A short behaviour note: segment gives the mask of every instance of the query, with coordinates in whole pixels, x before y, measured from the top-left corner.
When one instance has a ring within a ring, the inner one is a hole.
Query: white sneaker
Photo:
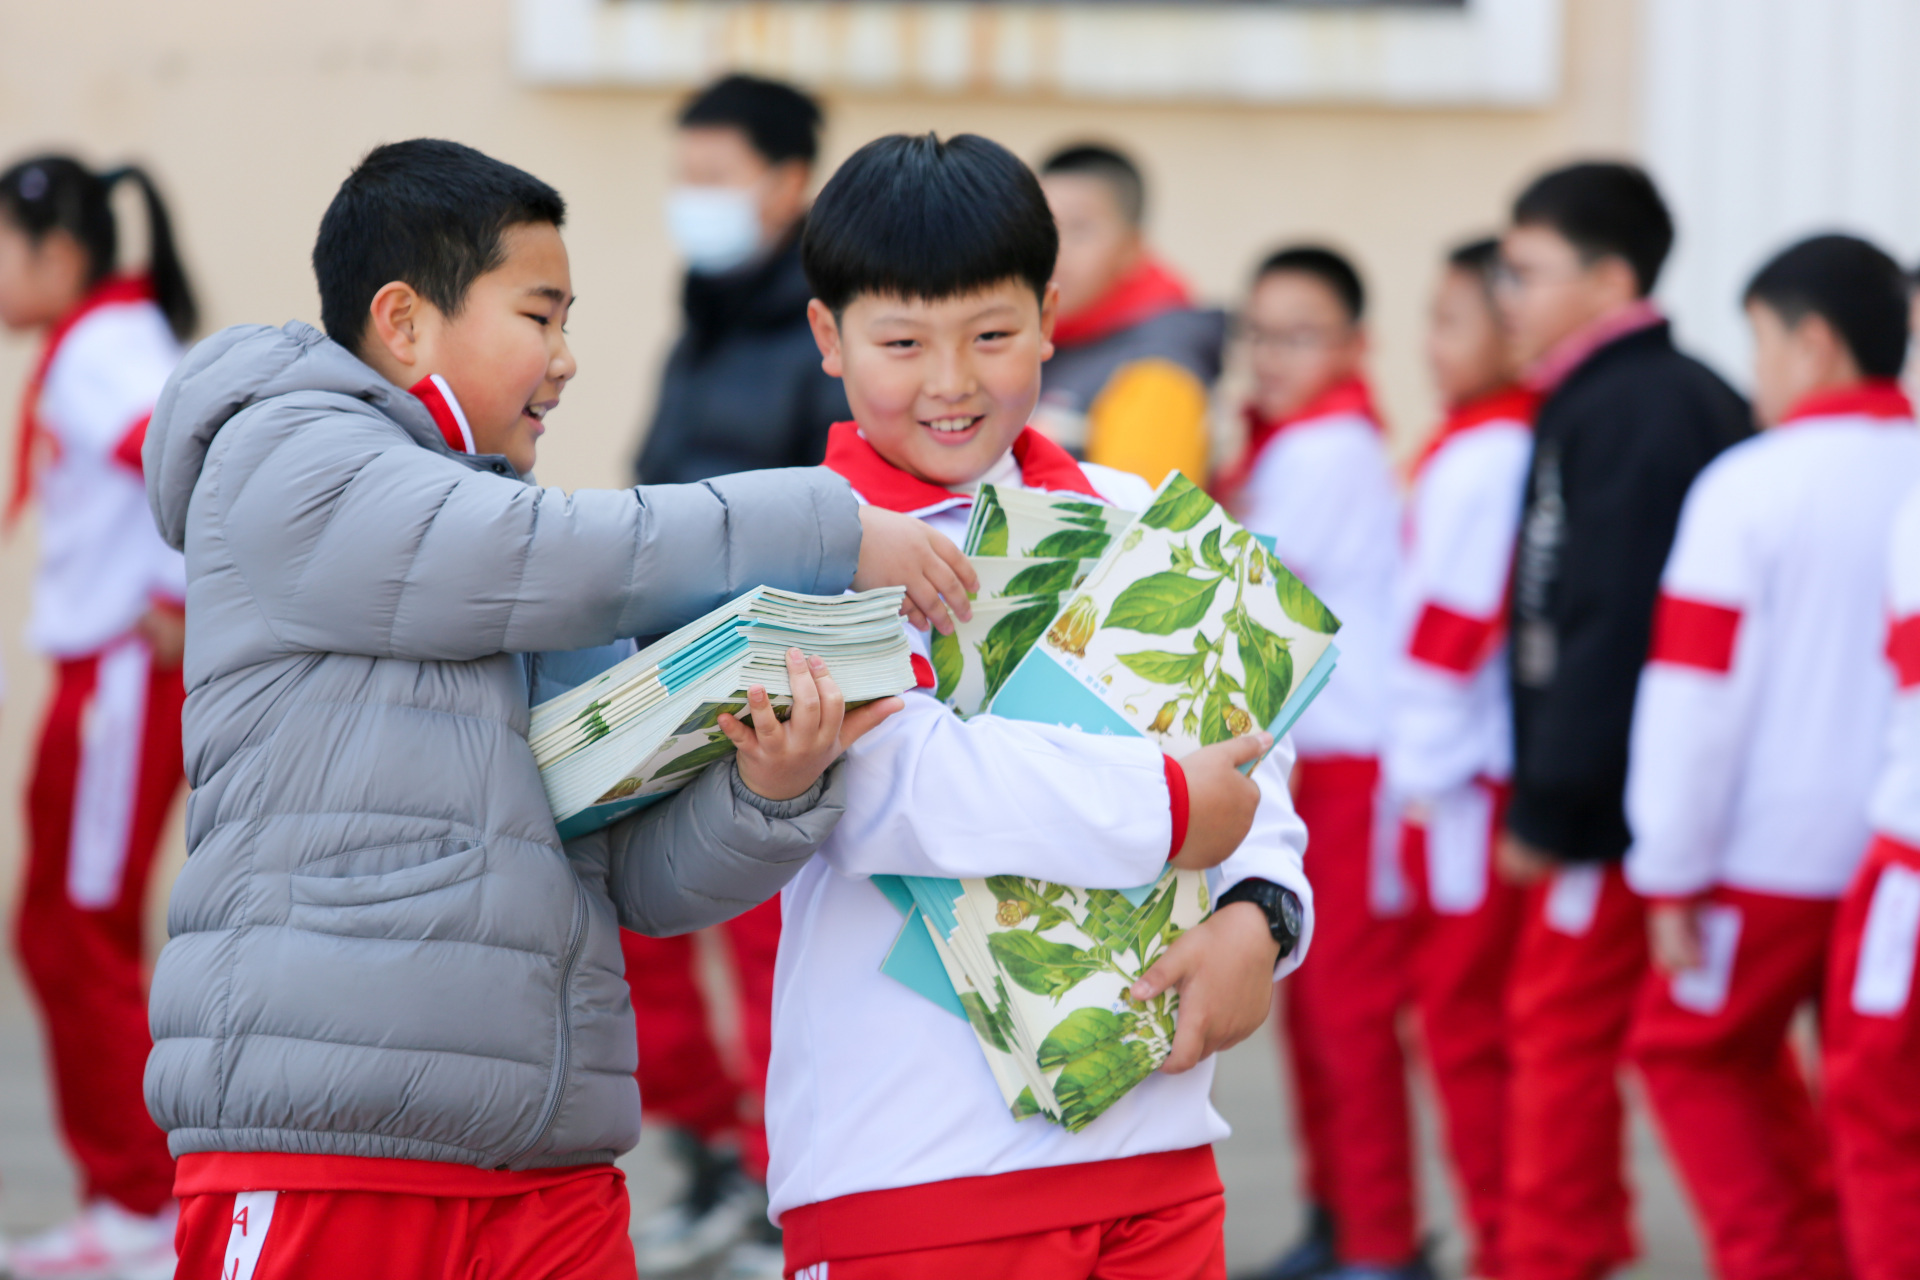
[[[784,1274],[784,1251],[782,1243],[757,1240],[743,1240],[734,1245],[715,1274],[715,1280],[781,1280]]]
[[[90,1205],[72,1221],[14,1245],[10,1262],[17,1280],[170,1280],[175,1270],[174,1236],[179,1209],[173,1203],[154,1216],[137,1215],[111,1202],[102,1199]]]

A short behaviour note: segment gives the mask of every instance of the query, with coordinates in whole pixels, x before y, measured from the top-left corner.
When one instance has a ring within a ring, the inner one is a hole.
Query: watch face
[[[1280,894],[1279,911],[1280,917],[1288,933],[1293,940],[1297,941],[1300,936],[1302,925],[1302,908],[1297,896],[1291,892],[1282,890]]]

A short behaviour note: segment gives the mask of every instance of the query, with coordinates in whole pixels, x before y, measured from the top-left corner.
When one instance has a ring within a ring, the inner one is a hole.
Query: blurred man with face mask
[[[824,374],[805,316],[810,291],[801,271],[799,249],[822,116],[814,99],[786,83],[731,74],[692,97],[678,116],[675,184],[666,207],[669,232],[688,269],[683,290],[684,328],[666,363],[655,413],[636,464],[645,483],[684,483],[744,470],[820,463],[829,425],[851,417],[840,383]]]
[[[1060,248],[1053,281],[1060,289],[1060,316],[1053,336],[1056,352],[1044,371],[1042,398],[1032,420],[1036,426],[1083,459],[1137,474],[1157,485],[1175,467],[1202,483],[1207,479],[1209,389],[1219,374],[1226,324],[1222,311],[1195,307],[1186,283],[1150,252],[1144,236],[1145,188],[1139,169],[1121,152],[1098,144],[1080,144],[1057,151],[1040,166],[1041,182],[1059,229]]]

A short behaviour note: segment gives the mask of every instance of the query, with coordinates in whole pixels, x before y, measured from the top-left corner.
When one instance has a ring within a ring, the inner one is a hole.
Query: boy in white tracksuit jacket
[[[1785,1035],[1797,1008],[1820,995],[1836,906],[1868,841],[1867,803],[1894,688],[1882,658],[1886,545],[1897,506],[1920,476],[1920,433],[1895,379],[1908,344],[1904,278],[1883,252],[1850,237],[1822,236],[1787,249],[1757,274],[1745,298],[1756,336],[1756,408],[1770,430],[1725,452],[1694,481],[1667,566],[1633,727],[1626,809],[1635,837],[1624,868],[1630,887],[1648,899],[1653,965],[1629,1043],[1654,1109],[1703,1219],[1721,1277],[1845,1277],[1826,1144]]]

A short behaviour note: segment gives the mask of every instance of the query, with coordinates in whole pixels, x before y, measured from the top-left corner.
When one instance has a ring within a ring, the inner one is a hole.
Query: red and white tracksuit
[[[1892,383],[1870,383],[1809,398],[1777,427],[1727,451],[1700,474],[1688,496],[1665,572],[1632,732],[1626,808],[1636,838],[1624,864],[1629,886],[1654,902],[1691,904],[1699,927],[1703,963],[1679,974],[1652,973],[1644,985],[1629,1044],[1657,1118],[1703,1220],[1720,1275],[1727,1280],[1846,1277],[1827,1142],[1786,1033],[1796,1009],[1821,997],[1836,906],[1868,842],[1868,802],[1894,686],[1882,656],[1887,547],[1897,507],[1920,478],[1920,435],[1905,397]]]
[[[1401,643],[1391,673],[1393,708],[1383,765],[1385,784],[1402,813],[1401,850],[1412,905],[1409,985],[1445,1122],[1449,1150],[1475,1244],[1472,1275],[1499,1276],[1509,1064],[1506,1028],[1507,985],[1522,916],[1523,894],[1492,875],[1491,849],[1501,824],[1511,767],[1511,723],[1504,656],[1504,604],[1531,445],[1532,394],[1511,388],[1455,408],[1415,468],[1399,592]]]
[[[1897,684],[1885,757],[1868,807],[1874,838],[1838,907],[1824,999],[1824,1090],[1843,1224],[1855,1280],[1910,1280],[1920,1274],[1920,1072],[1920,1001],[1915,998],[1916,955],[1920,952],[1920,496],[1908,496],[1895,520],[1889,562],[1891,625],[1886,649]]]
[[[1340,671],[1296,725],[1296,806],[1310,833],[1305,868],[1316,892],[1316,961],[1287,984],[1284,1028],[1307,1159],[1307,1194],[1333,1215],[1340,1258],[1346,1262],[1399,1263],[1416,1250],[1410,1119],[1398,1012],[1407,999],[1410,895],[1394,850],[1395,828],[1379,781],[1394,647],[1392,609],[1402,510],[1385,444],[1365,383],[1356,377],[1336,385],[1283,423],[1253,421],[1252,453],[1230,502],[1248,529],[1273,537],[1277,555],[1340,617]]]
[[[22,965],[45,1020],[62,1131],[82,1174],[84,1199],[108,1198],[137,1213],[155,1214],[170,1199],[173,1169],[164,1136],[147,1115],[141,1083],[150,1046],[142,952],[143,906],[150,868],[172,802],[183,780],[180,716],[183,693],[179,669],[159,670],[133,628],[154,607],[179,609],[184,592],[184,560],[161,541],[148,507],[139,457],[148,416],[181,350],[142,282],[112,278],[53,330],[25,398],[15,511],[37,486],[40,548],[28,634],[31,645],[57,662],[57,673],[27,797],[29,857],[16,934]]]

